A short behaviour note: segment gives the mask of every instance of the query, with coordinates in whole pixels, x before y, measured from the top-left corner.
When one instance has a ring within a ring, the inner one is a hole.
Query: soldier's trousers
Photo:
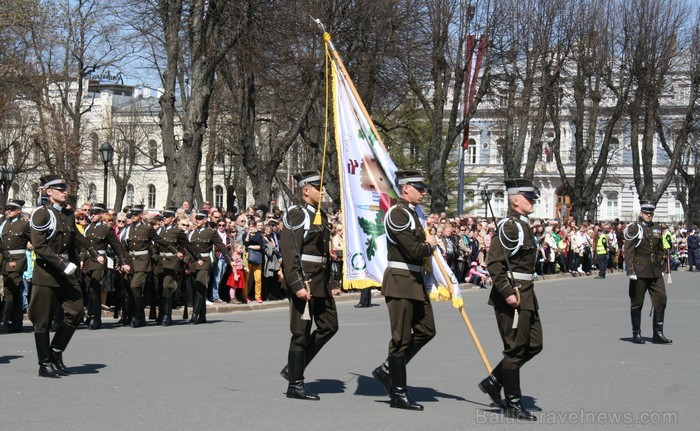
[[[514,308],[506,309],[495,308],[495,311],[499,332],[504,344],[502,365],[504,369],[514,369],[519,368],[543,350],[543,336],[541,322],[537,311],[527,310],[519,310],[519,320],[517,328],[513,329],[514,312]]]
[[[57,287],[34,284],[31,299],[29,306],[28,315],[34,326],[34,331],[38,333],[43,332],[48,332],[55,315],[57,305],[62,307],[65,313],[64,322],[73,327],[78,326],[84,315],[84,305],[82,293],[76,276],[74,274],[65,278],[70,282],[62,286]]]
[[[136,272],[130,276],[130,287],[131,293],[134,299],[141,298],[143,293],[143,289],[146,283],[149,272]]]
[[[178,286],[177,282],[178,280],[178,270],[165,268],[164,267],[162,277],[162,296],[166,298],[172,297]]]
[[[22,282],[22,272],[9,272],[4,277],[4,293],[5,301],[12,301],[12,312],[10,316],[5,316],[2,318],[6,321],[12,321],[16,324],[21,324],[23,315],[22,310],[23,306],[22,291],[23,287]]]
[[[300,299],[290,292],[290,329],[292,334],[289,349],[291,351],[306,351],[312,339],[318,348],[328,342],[338,332],[338,322],[336,305],[333,297],[313,297],[309,302],[309,313],[312,320],[302,320],[301,317],[304,311],[306,305],[306,301]],[[316,324],[316,329],[312,333],[311,328],[312,322]]]
[[[100,312],[101,298],[100,296],[102,288],[102,282],[104,278],[105,272],[103,269],[96,269],[98,270],[93,270],[86,273],[87,285],[88,293],[88,297],[90,301],[90,310],[95,313]]]
[[[390,319],[391,335],[388,351],[388,356],[405,356],[410,359],[435,336],[436,330],[433,312],[430,300],[426,297],[423,301],[401,298],[385,297]]]
[[[666,307],[667,299],[664,282],[662,277],[656,278],[639,278],[636,280],[630,280],[629,285],[629,295],[631,302],[631,312],[640,312],[643,306],[645,293],[648,289],[652,305],[657,311],[664,311]]]

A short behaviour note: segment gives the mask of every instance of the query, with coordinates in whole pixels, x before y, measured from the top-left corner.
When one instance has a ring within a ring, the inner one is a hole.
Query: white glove
[[[69,275],[73,274],[76,271],[77,267],[74,263],[72,263],[72,262],[68,264],[64,270],[64,273],[68,275]]]
[[[637,280],[637,276],[634,274],[630,274],[632,275],[629,275],[630,280]]]

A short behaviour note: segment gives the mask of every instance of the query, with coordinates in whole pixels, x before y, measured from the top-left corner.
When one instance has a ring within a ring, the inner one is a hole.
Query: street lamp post
[[[222,166],[223,174],[225,182],[226,194],[226,210],[230,212],[233,211],[234,201],[235,199],[232,186],[230,182],[232,177],[233,163],[232,159],[228,167],[225,161],[225,155],[224,160]]]
[[[596,203],[597,201],[596,210],[596,222],[598,222],[599,208],[603,201],[603,195],[599,193],[596,197]]]
[[[108,189],[107,185],[108,177],[108,164],[112,161],[114,153],[114,149],[112,145],[108,142],[104,142],[99,149],[100,157],[104,165],[104,173],[103,192],[103,196],[104,204],[109,206],[107,196]]]
[[[489,188],[485,187],[481,190],[480,194],[481,198],[484,203],[485,218],[488,218],[488,207],[492,196],[492,192],[487,189]]]
[[[2,166],[0,169],[0,183],[2,186],[2,192],[3,194],[2,199],[2,203],[3,211],[6,203],[8,191],[13,181],[14,177],[14,170],[10,167]]]

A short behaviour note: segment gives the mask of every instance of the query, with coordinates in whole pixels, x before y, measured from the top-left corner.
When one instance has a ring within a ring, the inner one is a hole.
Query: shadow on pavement
[[[358,382],[357,389],[354,394],[355,395],[378,397],[379,396],[388,396],[382,384],[372,377],[354,373],[350,373],[351,375],[356,376]]]
[[[8,355],[6,356],[0,356],[0,364],[8,364],[13,360],[21,358],[23,358],[23,356],[13,355]]]
[[[71,374],[95,374],[99,373],[99,369],[105,368],[107,366],[104,364],[85,364],[81,366],[69,367]]]
[[[307,382],[306,385],[311,391],[318,394],[329,393],[345,393],[346,386],[344,382],[339,380],[333,379],[320,379],[312,382]]]

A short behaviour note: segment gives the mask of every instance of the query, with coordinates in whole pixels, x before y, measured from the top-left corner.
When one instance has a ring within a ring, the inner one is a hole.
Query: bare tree
[[[659,127],[661,100],[669,84],[670,73],[678,66],[679,55],[682,50],[682,31],[689,12],[687,4],[679,0],[632,0],[624,3],[623,14],[624,18],[623,25],[626,35],[631,40],[630,65],[629,73],[633,83],[627,111],[630,122],[630,141],[632,153],[632,167],[635,187],[641,199],[658,202],[674,177],[675,171],[683,153],[683,145],[677,145],[673,148],[668,169],[659,183],[654,177],[653,167],[657,133],[662,132]]]
[[[661,119],[657,117],[657,128],[662,146],[671,159],[677,148],[682,148],[683,156],[677,166],[678,175],[676,179],[677,198],[681,203],[689,225],[700,225],[700,11],[696,16],[694,25],[692,29],[689,48],[684,56],[685,60],[680,69],[687,73],[688,99],[685,111],[682,120],[677,129],[670,133],[670,144],[667,140],[666,128],[661,123]]]
[[[96,0],[67,1],[43,2],[35,8],[27,41],[32,50],[32,59],[37,77],[31,97],[37,112],[39,135],[36,144],[43,157],[43,161],[48,170],[64,175],[71,187],[70,195],[74,200],[77,195],[83,150],[85,115],[93,105],[88,96],[87,82],[91,74],[116,64],[123,59],[126,53],[125,45],[119,43],[117,26],[109,19],[107,10]]]

